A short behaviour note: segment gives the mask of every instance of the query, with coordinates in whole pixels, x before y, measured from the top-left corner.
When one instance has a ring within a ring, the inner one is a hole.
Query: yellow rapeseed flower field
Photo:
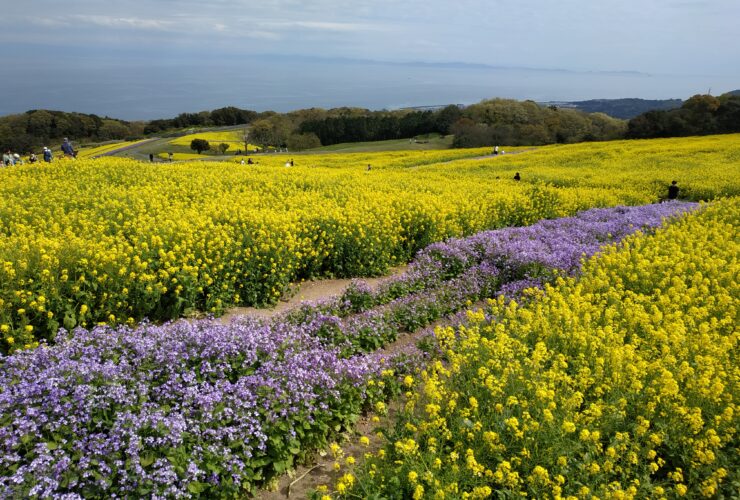
[[[229,144],[229,152],[233,152],[240,149],[244,151],[244,130],[229,130],[227,131],[205,132],[199,132],[178,137],[169,141],[169,144],[189,147],[192,140],[197,139],[207,140],[213,149],[219,144],[224,143]],[[258,146],[252,144],[248,144],[249,151],[255,151],[259,150]]]
[[[275,302],[294,281],[323,276],[365,276],[383,274],[389,267],[408,261],[418,249],[446,237],[467,235],[488,228],[530,224],[540,219],[565,216],[590,207],[654,202],[672,177],[678,178],[683,193],[701,198],[738,194],[740,135],[690,139],[623,142],[550,147],[521,154],[473,160],[490,149],[295,156],[295,167],[285,167],[286,155],[260,155],[257,165],[241,165],[232,161],[151,163],[115,158],[63,161],[0,170],[0,324],[5,340],[0,349],[7,351],[34,345],[35,341],[52,336],[58,327],[91,326],[97,323],[133,323],[145,317],[156,320],[173,318],[196,310],[217,313],[234,304],[267,304]],[[522,171],[522,182],[512,181],[513,172]]]
[[[469,326],[440,328],[435,332],[448,362],[437,362],[421,372],[384,450],[367,464],[357,481],[363,497],[407,498],[415,493],[419,476],[431,498],[483,498],[481,489],[492,485],[502,497],[556,498],[724,498],[737,494],[740,466],[738,451],[740,372],[738,367],[740,286],[738,279],[740,200],[736,198],[715,203],[648,236],[637,233],[586,262],[580,278],[561,279],[541,291],[532,291],[522,305],[501,299],[489,301],[486,318],[483,311],[469,311]]]
[[[77,157],[79,159],[83,159],[92,158],[99,155],[122,148],[145,142],[146,139],[142,140],[130,141],[125,141],[88,148],[83,148],[79,150]]]

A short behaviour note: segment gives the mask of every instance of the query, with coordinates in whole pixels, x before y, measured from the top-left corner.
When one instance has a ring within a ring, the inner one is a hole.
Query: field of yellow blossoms
[[[406,261],[429,243],[490,228],[531,224],[541,219],[566,216],[588,208],[653,202],[664,196],[669,180],[678,179],[682,197],[707,200],[740,192],[740,135],[672,140],[638,141],[547,147],[519,154],[479,159],[488,149],[296,156],[294,167],[284,167],[287,156],[271,155],[255,157],[259,164],[180,162],[151,164],[122,159],[63,160],[0,170],[0,352],[34,346],[38,340],[51,338],[60,327],[92,326],[174,318],[199,311],[217,314],[233,304],[274,304],[295,281],[325,276],[372,276]],[[514,172],[522,172],[522,182],[512,181]]]
[[[469,311],[467,326],[438,328],[435,333],[444,355],[416,376],[405,376],[406,398],[401,402],[395,426],[386,431],[387,445],[377,453],[369,453],[362,468],[344,473],[334,485],[320,487],[315,498],[558,498],[581,499],[670,498],[735,498],[740,490],[739,413],[740,381],[738,315],[739,304],[740,202],[736,198],[713,203],[649,235],[636,234],[585,262],[580,277],[561,278],[541,291],[533,289],[518,302],[498,298],[481,310]]]

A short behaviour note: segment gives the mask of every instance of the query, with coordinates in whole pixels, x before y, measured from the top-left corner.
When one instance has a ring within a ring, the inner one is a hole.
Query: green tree
[[[287,146],[292,150],[298,151],[320,147],[322,144],[318,137],[315,133],[306,133],[302,134],[292,134],[287,141]]]
[[[210,145],[208,141],[204,139],[193,139],[190,144],[190,148],[200,154],[204,151],[210,150]]]
[[[217,145],[218,149],[222,155],[229,149],[230,145],[226,143],[221,143]]]
[[[115,120],[103,119],[103,123],[98,132],[98,137],[103,140],[123,139],[131,135],[131,131],[126,125],[119,121]]]

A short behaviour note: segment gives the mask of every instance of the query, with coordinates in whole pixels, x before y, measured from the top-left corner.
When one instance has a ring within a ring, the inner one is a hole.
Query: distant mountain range
[[[635,98],[621,98],[619,99],[596,99],[580,101],[555,101],[540,103],[545,105],[577,109],[587,113],[601,112],[613,117],[628,120],[648,111],[659,110],[667,110],[680,108],[684,101],[680,99],[651,100]],[[740,95],[740,90],[736,90],[725,93],[733,95]]]

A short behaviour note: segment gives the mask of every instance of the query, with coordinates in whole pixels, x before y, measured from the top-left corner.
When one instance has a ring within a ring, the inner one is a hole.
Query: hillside
[[[570,102],[574,108],[589,113],[600,112],[616,118],[625,119],[630,119],[648,111],[657,110],[668,110],[678,108],[682,105],[683,101],[679,99],[650,100],[635,98],[624,98],[620,99],[596,99]]]

